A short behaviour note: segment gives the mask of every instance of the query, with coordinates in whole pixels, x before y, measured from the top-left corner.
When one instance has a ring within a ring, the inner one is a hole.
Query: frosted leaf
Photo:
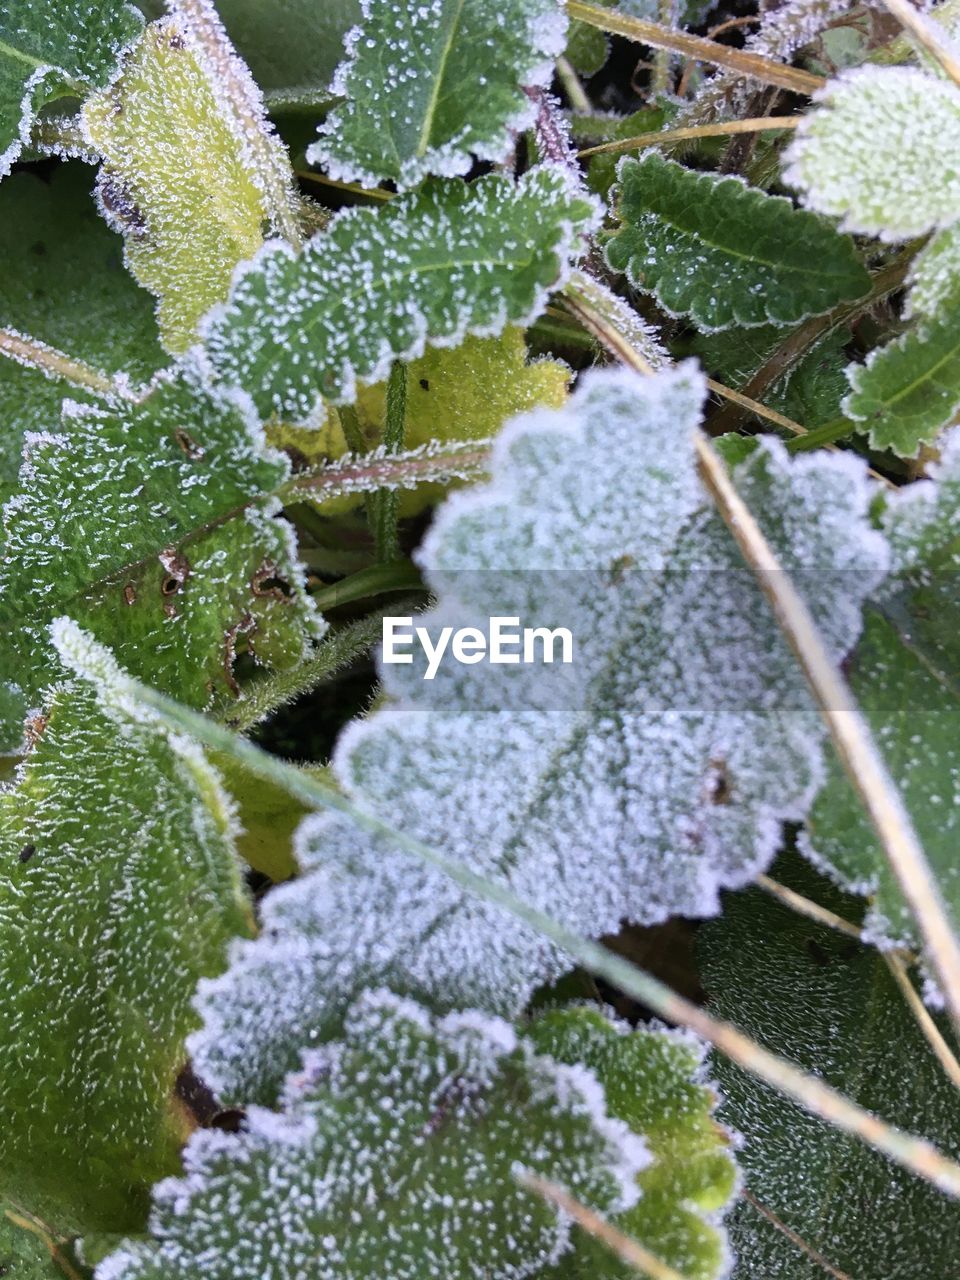
[[[960,1096],[927,1044],[881,955],[840,933],[800,916],[758,888],[726,898],[723,915],[699,933],[700,970],[712,1014],[733,1022],[764,1047],[788,1058],[867,1110],[906,1132],[920,1133],[953,1159],[960,1153]],[[855,1138],[827,1125],[715,1052],[709,1060],[724,1096],[717,1117],[745,1134],[737,1157],[752,1196],[782,1227],[744,1198],[727,1218],[738,1280],[825,1280],[831,1273],[788,1237],[793,1231],[839,1274],[862,1280],[945,1280],[955,1271],[960,1249],[960,1204]],[[798,860],[778,862],[775,874],[790,887],[848,919],[857,922],[863,904],[835,889]]]
[[[796,210],[788,200],[748,187],[741,178],[694,172],[650,149],[642,159],[624,158],[617,167],[616,209],[622,225],[606,249],[607,262],[614,270],[626,272],[632,285],[653,294],[669,315],[689,315],[701,329],[714,330],[734,325],[791,324],[867,293],[871,283],[851,241],[808,212]]]
[[[59,0],[52,6],[44,0],[6,0],[0,12],[0,177],[8,174],[30,136],[31,125],[39,108],[49,102],[65,96],[81,97],[109,82],[123,51],[136,37],[142,21],[136,9],[122,0]]]
[[[323,628],[306,594],[288,534],[263,504],[244,517],[241,510],[287,477],[288,461],[267,448],[250,404],[242,395],[209,391],[186,366],[159,378],[150,395],[139,404],[79,405],[67,401],[59,431],[28,436],[20,490],[4,507],[5,542],[1,572],[0,615],[8,637],[3,657],[6,670],[32,695],[58,677],[47,642],[46,626],[56,614],[69,612],[123,654],[132,671],[198,707],[208,704],[214,690],[232,682],[230,656],[243,644],[269,664],[283,666],[302,657],[307,640]],[[200,665],[180,667],[189,654]],[[229,533],[215,529],[230,519]]]
[[[320,126],[320,139],[307,149],[308,161],[325,166],[332,178],[373,187],[392,179],[401,190],[413,188],[430,174],[451,177],[468,173],[475,158],[497,162],[504,160],[514,146],[516,135],[531,124],[535,111],[523,89],[549,85],[555,59],[565,48],[566,18],[558,0],[361,0],[362,20],[346,37],[347,57],[338,69],[331,90],[345,99]]]
[[[625,1208],[637,1199],[636,1174],[648,1158],[643,1144],[623,1123],[606,1115],[603,1092],[590,1070],[554,1063],[504,1023],[475,1012],[456,1013],[434,1022],[421,1007],[382,991],[363,995],[346,1018],[343,1041],[305,1054],[302,1070],[288,1079],[280,1113],[249,1107],[242,1133],[198,1132],[184,1150],[185,1177],[164,1181],[155,1191],[150,1241],[130,1241],[98,1267],[97,1280],[260,1280],[265,1276],[307,1276],[315,1280],[365,1280],[372,1276],[443,1276],[451,1280],[520,1280],[538,1274],[570,1248],[570,1223],[514,1179],[518,1167],[557,1181],[587,1202],[609,1212]]]
[[[905,317],[923,320],[935,320],[946,315],[960,294],[960,225],[953,224],[934,236],[916,257],[911,265],[909,280],[909,290],[904,311]]]
[[[960,172],[954,158],[960,139],[960,91],[953,84],[910,67],[858,68],[833,80],[816,96],[818,106],[804,116],[786,158],[785,181],[799,189],[808,207],[840,219],[842,229],[874,235],[890,241],[904,240],[951,223],[960,216]]]
[[[15,1214],[23,1220],[11,1203],[0,1201],[0,1265],[7,1280],[63,1280],[64,1272],[53,1260],[45,1244],[34,1231],[13,1220],[8,1213]]]
[[[261,226],[268,212],[241,140],[220,108],[208,79],[173,19],[150,24],[120,75],[107,89],[87,102],[82,115],[88,139],[105,160],[98,179],[98,203],[109,224],[124,234],[126,263],[137,280],[158,298],[157,315],[164,343],[171,352],[182,352],[193,342],[199,320],[212,306],[226,297],[236,263],[253,255],[262,243]]]
[[[731,1261],[723,1222],[737,1183],[731,1136],[713,1117],[718,1098],[704,1071],[704,1046],[690,1034],[660,1029],[630,1029],[626,1024],[610,1021],[594,1008],[576,1007],[551,1010],[536,1017],[527,1033],[540,1052],[572,1065],[580,1064],[595,1072],[604,1090],[609,1112],[644,1138],[653,1159],[637,1176],[642,1195],[636,1205],[613,1218],[614,1225],[643,1244],[687,1280],[713,1280],[728,1273]],[[607,1249],[585,1233],[575,1230],[575,1248],[548,1273],[552,1280],[611,1280],[636,1276],[635,1269],[614,1260]]]
[[[586,233],[596,224],[597,208],[572,187],[572,180],[560,169],[545,167],[529,171],[517,184],[497,174],[468,185],[458,181],[436,182],[381,209],[345,210],[296,257],[281,242],[270,242],[251,263],[238,271],[228,304],[215,309],[201,327],[211,365],[222,380],[249,391],[264,419],[272,415],[308,422],[322,414],[322,398],[341,404],[355,399],[357,382],[374,383],[384,379],[394,358],[420,357],[427,345],[455,347],[467,334],[496,335],[509,323],[528,324],[544,306],[548,291],[562,283]]]
[[[698,483],[692,435],[705,389],[701,376],[688,365],[647,379],[628,372],[587,374],[563,411],[538,410],[509,424],[494,448],[492,484],[454,495],[440,510],[422,551],[422,564],[440,605],[418,621],[436,638],[440,625],[486,624],[490,616],[519,616],[525,626],[568,627],[575,638],[572,666],[442,665],[433,681],[425,682],[422,653],[410,666],[384,665],[381,675],[394,704],[347,729],[334,756],[336,777],[352,799],[406,833],[497,880],[579,933],[599,937],[628,919],[645,922],[716,912],[720,888],[745,883],[768,864],[779,843],[782,821],[802,818],[821,781],[821,723],[802,676],[751,574]],[[567,960],[538,934],[337,815],[307,819],[296,850],[306,876],[265,898],[261,940],[235,948],[229,973],[200,989],[205,1028],[191,1041],[199,1071],[225,1096],[271,1098],[302,1043],[334,1034],[351,993],[380,980],[443,1008],[471,1004],[512,1015],[538,985],[563,973]],[[862,467],[847,456],[810,456],[790,462],[779,445],[768,441],[737,470],[738,485],[786,562],[809,588],[813,609],[837,658],[850,649],[859,631],[859,601],[881,576],[886,546],[866,521],[869,488]]]
[[[32,728],[32,744],[13,785],[0,792],[0,1190],[62,1232],[138,1228],[150,1183],[174,1169],[186,1124],[173,1095],[174,1081],[185,1059],[184,1036],[196,1020],[189,1003],[197,978],[222,967],[227,936],[249,929],[233,846],[231,808],[216,776],[193,745],[97,704],[88,687],[60,687]]]
[[[944,443],[941,462],[932,469],[931,477],[889,497],[881,523],[893,550],[893,572],[884,587],[873,595],[866,610],[864,634],[849,663],[849,679],[913,819],[951,915],[960,925],[960,868],[956,855],[960,818],[960,618],[957,587],[960,570],[960,433],[953,431]],[[872,935],[880,939],[918,941],[915,925],[896,880],[838,762],[831,758],[827,781],[810,814],[804,850],[849,889],[875,895],[869,923]]]
[[[872,447],[891,450],[902,457],[914,457],[922,444],[934,441],[940,431],[954,421],[960,406],[960,341],[953,309],[949,307],[941,318],[930,322],[924,320],[887,344],[871,351],[863,365],[850,365],[847,372],[851,390],[842,405],[845,416],[865,424]]]

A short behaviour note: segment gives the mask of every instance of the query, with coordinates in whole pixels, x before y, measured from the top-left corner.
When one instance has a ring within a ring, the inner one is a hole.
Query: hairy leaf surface
[[[555,1063],[504,1023],[470,1011],[434,1021],[414,1003],[380,992],[363,995],[346,1020],[343,1042],[306,1052],[302,1071],[288,1079],[281,1113],[250,1107],[242,1134],[199,1133],[185,1148],[186,1177],[165,1182],[156,1191],[150,1243],[131,1243],[100,1265],[98,1280],[258,1280],[267,1275],[309,1275],[320,1280],[360,1280],[381,1275],[524,1280],[570,1248],[570,1223],[515,1182],[517,1166],[561,1182],[579,1197],[606,1210],[625,1208],[636,1200],[635,1176],[648,1155],[628,1126],[605,1115],[603,1092],[590,1071]]]
[[[361,0],[362,20],[347,36],[347,56],[334,78],[333,92],[345,99],[320,127],[321,138],[307,150],[309,162],[325,166],[333,178],[373,187],[386,179],[395,182],[400,190],[412,189],[430,174],[451,177],[468,173],[475,158],[497,162],[507,158],[517,134],[532,123],[535,108],[523,89],[549,84],[555,59],[564,49],[566,21],[558,0]]]
[[[135,8],[123,0],[59,0],[54,7],[42,0],[6,0],[0,13],[0,176],[7,175],[30,136],[30,130],[37,111],[48,102],[66,96],[83,96],[109,81],[125,48],[134,40],[142,22]]]
[[[960,826],[960,592],[960,433],[953,432],[931,478],[889,498],[882,523],[893,550],[893,574],[868,605],[864,633],[850,663],[849,678],[908,807],[953,916],[960,922],[960,869],[956,855]],[[807,850],[849,888],[876,895],[871,913],[872,932],[888,938],[916,940],[915,926],[898,884],[838,762],[831,758],[828,780],[808,819]]]
[[[726,1273],[729,1261],[726,1234],[720,1222],[735,1189],[736,1172],[728,1135],[712,1116],[717,1099],[704,1074],[704,1047],[692,1036],[665,1030],[632,1030],[624,1024],[611,1022],[595,1009],[582,1007],[552,1010],[537,1018],[527,1033],[539,1051],[570,1065],[581,1064],[594,1072],[603,1086],[609,1113],[628,1124],[648,1145],[653,1161],[637,1175],[642,1196],[635,1206],[616,1216],[615,1225],[639,1241],[688,1280],[712,1280]],[[552,1273],[556,1280],[588,1280],[592,1277],[631,1277],[634,1269],[613,1260],[609,1251],[586,1233],[576,1231],[574,1252],[563,1258]]]
[[[607,261],[614,270],[626,272],[632,285],[653,294],[671,315],[687,314],[705,331],[735,325],[789,324],[829,310],[840,301],[860,297],[870,289],[869,277],[848,237],[840,236],[817,217],[794,208],[788,200],[750,188],[738,177],[696,173],[650,150],[640,159],[624,158],[618,166],[617,210],[623,226],[607,246]]]
[[[34,742],[14,786],[0,793],[0,1180],[2,1191],[61,1230],[138,1228],[142,1224],[149,1184],[173,1169],[186,1126],[171,1095],[175,1078],[185,1059],[184,1036],[196,1021],[189,1002],[198,977],[222,967],[226,937],[249,928],[232,845],[230,804],[199,752],[159,730],[105,713],[85,686],[62,687],[33,726]]]
[[[953,422],[960,407],[960,337],[954,313],[949,308],[941,320],[920,323],[886,345],[872,351],[863,365],[852,365],[847,372],[852,390],[843,403],[844,412],[851,418],[864,424],[873,448],[889,448],[903,458],[915,456],[921,444],[932,442],[941,429]]]
[[[83,119],[87,136],[105,160],[98,179],[98,202],[110,225],[124,234],[126,264],[140,283],[158,298],[157,314],[163,341],[170,352],[182,352],[193,342],[200,317],[227,295],[234,268],[261,247],[265,207],[241,139],[233,132],[228,118],[219,108],[213,88],[174,20],[150,24],[119,78],[85,105]]]
[[[786,180],[801,191],[806,204],[819,212],[841,219],[842,229],[899,241],[954,222],[960,215],[960,172],[954,158],[960,135],[960,91],[953,84],[913,67],[857,68],[830,82],[817,99],[819,106],[804,116],[787,156]]]
[[[960,1098],[921,1034],[879,953],[795,913],[758,889],[728,898],[723,915],[702,932],[702,973],[712,1013],[735,1023],[761,1044],[810,1070],[870,1111],[910,1132],[923,1133],[954,1159],[960,1155]],[[757,1202],[841,1273],[864,1280],[950,1276],[960,1249],[960,1205],[857,1140],[815,1118],[715,1053],[710,1064],[725,1097],[718,1117],[746,1135],[738,1155],[747,1187]],[[729,1221],[736,1261],[735,1280],[822,1280],[831,1273],[794,1243],[751,1203],[741,1201]],[[856,921],[863,904],[839,892],[798,861],[778,864],[778,875],[795,889],[848,919]]]
[[[691,366],[645,378],[626,373],[593,374],[561,412],[542,410],[513,421],[495,445],[492,484],[453,496],[442,509],[420,554],[439,607],[421,619],[436,640],[440,626],[484,625],[489,616],[522,617],[526,626],[569,627],[576,641],[572,665],[441,665],[434,680],[425,682],[422,652],[408,666],[383,666],[384,686],[396,703],[348,729],[338,745],[333,768],[348,794],[391,824],[510,887],[584,935],[615,931],[623,918],[646,922],[716,911],[720,887],[745,883],[773,857],[783,820],[802,818],[821,780],[820,718],[768,607],[697,480],[692,436],[705,386]],[[201,992],[205,1026],[193,1046],[204,1077],[227,1096],[271,1098],[306,1038],[334,1034],[348,997],[376,977],[444,1008],[471,1005],[512,1013],[524,1006],[534,987],[563,973],[566,959],[542,938],[341,817],[312,817],[301,830],[297,855],[308,876],[267,896],[262,940],[236,950],[230,972]],[[811,584],[811,603],[836,656],[849,650],[859,631],[859,601],[881,573],[887,549],[865,519],[868,491],[862,469],[844,456],[790,461],[770,442],[738,469],[737,481],[783,558]]]
[[[581,236],[595,223],[595,206],[575,191],[566,173],[554,167],[531,170],[516,185],[502,176],[488,176],[469,186],[458,181],[436,182],[381,209],[351,209],[340,214],[326,231],[315,236],[297,258],[281,243],[271,241],[236,281],[227,304],[211,313],[203,330],[213,370],[225,381],[249,391],[264,419],[272,414],[307,422],[322,414],[322,397],[341,404],[355,398],[357,384],[383,381],[394,357],[419,358],[427,345],[456,346],[467,334],[496,335],[510,322],[525,323],[541,310],[548,290],[564,280]]]
[[[243,396],[209,392],[186,368],[162,378],[143,402],[99,406],[67,404],[59,432],[29,435],[20,491],[4,508],[6,540],[0,576],[4,586],[0,613],[7,630],[3,669],[32,696],[58,676],[47,641],[46,625],[59,613],[69,612],[122,654],[134,672],[198,707],[209,703],[214,690],[232,684],[232,656],[241,641],[268,665],[283,665],[302,656],[308,638],[319,634],[322,626],[305,595],[288,530],[273,519],[274,509],[261,503],[244,515],[243,509],[287,476],[287,460],[264,447],[263,434]]]
[[[164,360],[149,300],[122,269],[119,241],[97,215],[90,193],[89,169],[72,162],[56,168],[48,183],[27,172],[16,173],[0,186],[0,274],[4,282],[0,298],[0,325],[24,333],[110,374],[122,371],[135,383],[146,382]],[[81,389],[0,357],[0,501],[12,493],[22,461],[22,442],[26,431],[57,430],[63,396],[82,398]]]

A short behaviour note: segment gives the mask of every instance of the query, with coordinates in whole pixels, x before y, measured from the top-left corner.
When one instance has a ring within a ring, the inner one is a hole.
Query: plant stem
[[[325,466],[297,473],[276,490],[274,495],[286,504],[309,500],[319,501],[349,493],[368,493],[383,487],[411,489],[422,483],[456,479],[473,479],[485,473],[489,462],[490,444],[483,441],[467,441],[420,449],[392,458],[376,450],[361,456],[349,455]]]
[[[515,1175],[519,1184],[535,1193],[564,1212],[591,1236],[600,1241],[620,1260],[653,1280],[685,1280],[682,1275],[651,1252],[638,1241],[622,1232],[598,1213],[580,1202],[559,1184],[522,1170]]]
[[[586,114],[593,113],[593,106],[589,99],[575,70],[566,57],[562,55],[556,59],[557,73],[572,110]]]
[[[954,934],[932,872],[900,794],[874,742],[871,731],[829,653],[809,609],[777,559],[757,521],[736,490],[719,455],[703,435],[695,437],[701,475],[719,511],[756,576],[816,698],[840,758],[864,806],[905,897],[919,925],[956,1027],[960,1027],[960,944]]]
[[[830,928],[864,942],[863,933],[860,928],[826,908],[766,875],[762,874],[756,877],[755,884],[769,893],[794,911]]]
[[[220,108],[228,117],[252,159],[268,217],[278,233],[296,249],[302,245],[292,173],[284,147],[274,133],[268,120],[262,95],[245,64],[236,52],[210,0],[167,0],[169,10],[178,18],[211,85]]]
[[[960,1088],[960,1064],[913,985],[902,953],[884,951],[883,957],[921,1031],[950,1080],[956,1087]]]
[[[418,570],[411,560],[398,558],[394,560],[367,567],[333,584],[313,593],[314,603],[323,611],[383,593],[423,589],[423,583]]]
[[[793,92],[810,96],[826,84],[824,78],[752,53],[726,46],[710,40],[578,0],[567,0],[566,6],[569,16],[605,31],[625,37],[658,49],[670,50],[696,61],[706,62]]]
[[[437,869],[466,891],[508,912],[554,943],[589,972],[608,981],[668,1021],[688,1027],[744,1068],[822,1119],[857,1137],[950,1195],[960,1199],[960,1166],[946,1157],[927,1140],[890,1126],[822,1081],[756,1043],[732,1025],[715,1018],[647,972],[597,942],[582,937],[518,896],[500,880],[490,880],[364,811],[350,799],[197,712],[128,677],[118,686],[113,672],[102,692],[132,712],[149,706],[164,724],[236,759],[252,773],[281,787],[304,804],[345,813],[361,829],[388,840],[403,852]],[[77,660],[77,669],[93,680],[98,677],[86,646],[74,654],[64,647],[65,656]]]
[[[60,378],[76,387],[94,391],[101,395],[133,397],[110,376],[35,339],[11,329],[0,329],[0,354],[29,367],[35,368],[52,378]]]
[[[398,536],[398,519],[399,501],[397,491],[392,488],[382,488],[370,495],[367,501],[368,516],[375,543],[377,558],[384,563],[398,559],[400,555]],[[391,368],[386,389],[386,417],[382,444],[386,456],[395,455],[402,449],[404,441],[407,397],[407,365],[401,360],[395,360]]]
[[[370,444],[364,435],[360,426],[359,419],[355,406],[351,405],[338,406],[337,411],[345,441],[350,451],[359,457],[370,452]]]
[[[761,117],[685,127],[669,130],[648,132],[629,138],[603,143],[578,151],[578,158],[582,159],[599,154],[619,154],[652,146],[667,145],[682,141],[703,138],[728,136],[735,134],[794,129],[803,117],[798,116]]]

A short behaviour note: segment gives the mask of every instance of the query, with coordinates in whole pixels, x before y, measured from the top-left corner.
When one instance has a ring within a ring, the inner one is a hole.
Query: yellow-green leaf
[[[198,321],[213,305],[225,298],[236,263],[253,255],[262,243],[263,202],[241,144],[218,105],[209,82],[172,21],[161,21],[148,26],[118,80],[86,103],[82,119],[91,142],[104,158],[97,189],[104,216],[125,235],[127,264],[139,283],[156,295],[162,340],[170,352],[183,352],[193,341]]]

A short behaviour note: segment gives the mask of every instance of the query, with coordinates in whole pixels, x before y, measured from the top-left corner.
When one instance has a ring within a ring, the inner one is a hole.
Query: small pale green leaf
[[[651,293],[670,315],[688,314],[700,328],[710,331],[736,325],[791,324],[868,293],[870,280],[850,238],[840,235],[815,215],[795,209],[789,200],[750,188],[738,177],[693,172],[651,150],[640,159],[624,158],[618,166],[617,209],[622,226],[607,246],[607,260],[613,269],[626,272],[632,285]]]
[[[142,23],[135,8],[123,0],[58,0],[54,6],[43,0],[6,0],[0,11],[0,177],[8,174],[24,145],[29,142],[31,125],[40,106],[63,96],[81,97],[109,82],[125,48],[135,39]]]
[[[130,1242],[99,1266],[98,1280],[259,1280],[266,1276],[309,1276],[318,1280],[364,1280],[376,1276],[442,1275],[450,1280],[520,1280],[534,1276],[570,1248],[570,1223],[515,1181],[518,1167],[560,1182],[575,1195],[608,1212],[628,1207],[636,1198],[635,1176],[647,1157],[642,1142],[605,1112],[603,1093],[591,1071],[562,1065],[539,1053],[505,1023],[474,1012],[456,1013],[434,1023],[418,1005],[378,991],[360,999],[346,1021],[343,1042],[305,1052],[302,1071],[288,1079],[281,1113],[250,1107],[242,1134],[197,1133],[184,1150],[185,1178],[164,1182],[155,1193],[150,1242]]]
[[[894,552],[894,573],[866,610],[864,635],[850,660],[848,677],[911,814],[950,911],[960,926],[960,865],[957,858],[960,824],[960,613],[957,586],[960,563],[960,433],[952,433],[944,448],[942,462],[932,470],[933,477],[889,498],[882,524]],[[875,895],[870,925],[876,936],[917,942],[916,928],[897,881],[839,763],[832,757],[828,779],[809,816],[805,850],[849,888]]]
[[[278,524],[272,506],[255,502],[288,475],[287,459],[267,448],[250,404],[243,396],[208,391],[187,367],[160,378],[145,401],[100,407],[67,404],[59,431],[29,436],[20,492],[7,503],[0,614],[6,633],[4,669],[32,695],[58,677],[47,641],[47,624],[59,613],[70,613],[120,652],[132,671],[196,706],[207,705],[225,685],[233,688],[232,657],[241,644],[267,666],[283,667],[302,657],[308,640],[323,628],[304,592],[287,526]]]
[[[458,492],[439,510],[418,558],[439,605],[416,620],[436,641],[443,626],[488,628],[492,616],[571,631],[574,661],[509,665],[441,663],[429,681],[418,646],[410,664],[381,666],[390,704],[347,728],[332,763],[340,785],[363,809],[513,891],[587,937],[615,932],[624,918],[652,924],[676,913],[699,916],[717,911],[720,887],[743,884],[768,865],[780,841],[782,820],[802,820],[822,778],[822,719],[763,595],[698,480],[693,437],[705,388],[692,364],[646,377],[624,371],[586,375],[562,411],[539,409],[509,423],[494,447],[491,483]],[[224,1098],[271,1100],[308,1033],[333,1036],[353,994],[378,981],[441,1008],[477,1006],[514,1016],[536,988],[567,970],[567,957],[537,934],[339,815],[309,817],[294,850],[305,875],[262,901],[262,937],[235,950],[229,971],[199,991],[206,1026],[191,1042],[199,1072]],[[847,653],[860,631],[860,601],[882,574],[887,547],[867,521],[868,487],[862,464],[842,455],[789,460],[777,442],[764,441],[735,472],[741,492],[803,588],[836,656]]]
[[[248,390],[262,415],[310,422],[323,414],[323,398],[339,403],[354,400],[358,384],[384,380],[394,358],[419,358],[427,345],[455,346],[470,333],[495,336],[509,323],[528,323],[543,308],[548,291],[565,280],[583,235],[595,224],[596,210],[560,168],[544,167],[530,171],[517,184],[497,174],[468,185],[458,181],[436,182],[381,209],[352,209],[342,213],[297,256],[279,242],[270,242],[236,281],[227,305],[215,309],[203,326],[210,361],[221,380]]]
[[[635,1030],[608,1020],[596,1009],[579,1007],[549,1011],[536,1019],[527,1033],[539,1051],[563,1063],[583,1065],[595,1073],[604,1089],[609,1112],[643,1138],[654,1159],[637,1177],[642,1194],[637,1204],[615,1218],[613,1224],[642,1243],[687,1280],[715,1280],[726,1273],[729,1249],[720,1219],[736,1188],[736,1169],[729,1136],[712,1116],[717,1100],[704,1071],[704,1046],[692,1036],[665,1030]],[[574,1250],[549,1273],[556,1280],[590,1280],[598,1276],[628,1279],[637,1273],[627,1265],[613,1260],[608,1249],[583,1232],[576,1233]]]
[[[514,146],[517,133],[532,123],[535,108],[523,89],[549,84],[555,59],[564,49],[566,20],[559,0],[361,0],[362,22],[347,37],[347,56],[334,78],[333,92],[345,99],[320,127],[321,138],[307,150],[309,162],[324,166],[333,178],[372,187],[387,179],[405,191],[431,175],[451,177],[468,173],[475,158],[497,162],[504,160]]]
[[[172,19],[149,25],[119,78],[84,106],[83,123],[90,141],[105,160],[98,181],[99,206],[110,224],[125,235],[127,265],[138,281],[158,298],[158,319],[164,343],[171,352],[183,352],[194,339],[199,319],[216,303],[226,298],[234,268],[261,246],[265,206],[242,141],[232,130],[227,114],[219,108],[213,88]]]
[[[951,81],[938,78],[915,67],[857,68],[831,81],[817,98],[817,107],[804,116],[787,155],[786,181],[801,191],[805,204],[819,212],[840,219],[843,230],[875,235],[890,240],[902,240],[951,223],[960,217],[960,170],[954,157],[960,144],[960,90]]]
[[[26,171],[14,175],[0,186],[0,325],[22,332],[110,374],[123,370],[134,383],[146,382],[164,360],[149,299],[133,282],[121,263],[121,243],[97,215],[90,193],[89,168],[76,162],[57,167],[47,182]],[[22,460],[22,443],[26,431],[57,431],[63,395],[82,399],[82,390],[0,357],[0,501],[13,491]]]
[[[0,1189],[59,1230],[137,1228],[144,1222],[149,1185],[176,1168],[178,1147],[188,1127],[173,1098],[173,1083],[185,1060],[184,1037],[196,1021],[189,1004],[197,978],[221,968],[228,936],[249,930],[233,846],[230,804],[199,751],[157,729],[99,709],[88,688],[62,687],[32,728],[34,742],[14,786],[0,793]]]
[[[935,440],[940,431],[955,421],[960,405],[960,334],[954,314],[948,312],[942,319],[929,322],[923,321],[886,345],[872,351],[863,365],[851,365],[847,372],[852,390],[843,402],[843,413],[863,425],[874,448],[891,450],[902,457],[915,457],[921,445]]]
[[[727,898],[723,915],[700,934],[701,974],[714,1015],[731,1021],[764,1047],[790,1059],[885,1121],[926,1137],[948,1156],[960,1157],[960,1095],[929,1048],[878,951],[793,912],[757,888]],[[737,1263],[733,1280],[824,1280],[834,1274],[865,1280],[945,1280],[955,1271],[960,1249],[960,1204],[850,1136],[814,1117],[715,1052],[710,1063],[724,1098],[718,1117],[745,1135],[738,1155],[747,1188],[763,1210],[743,1199],[727,1222]],[[863,903],[843,894],[796,859],[783,859],[775,874],[792,888],[855,923]],[[825,1260],[821,1265],[789,1237],[791,1231]]]

